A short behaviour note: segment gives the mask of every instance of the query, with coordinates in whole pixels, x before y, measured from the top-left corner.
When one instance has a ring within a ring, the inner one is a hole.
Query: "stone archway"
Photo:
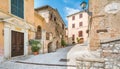
[[[53,52],[52,46],[52,42],[49,42],[48,45],[48,53]]]

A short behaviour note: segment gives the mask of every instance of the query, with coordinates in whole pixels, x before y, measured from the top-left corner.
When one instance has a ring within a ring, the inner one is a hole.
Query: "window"
[[[72,28],[75,28],[75,24],[72,24]]]
[[[75,16],[72,16],[72,20],[75,20]]]
[[[50,36],[48,32],[46,32],[46,40],[49,40],[50,38]]]
[[[50,17],[49,19],[52,20],[53,16],[51,12]]]
[[[79,26],[82,26],[83,24],[83,22],[81,22],[80,21]]]
[[[54,21],[56,21],[56,17],[54,17]]]
[[[40,25],[39,27],[38,25],[36,35],[36,39],[41,39],[41,33],[42,33]]]
[[[74,41],[75,37],[74,33],[72,36],[72,40]]]
[[[13,14],[21,18],[24,18],[24,0],[11,0],[11,14]]]
[[[82,37],[83,36],[83,32],[81,31],[78,32],[78,37]]]
[[[79,18],[82,18],[83,15],[81,14],[80,13]]]
[[[64,29],[64,24],[62,24],[62,29]]]
[[[86,30],[86,33],[89,33],[89,30]]]

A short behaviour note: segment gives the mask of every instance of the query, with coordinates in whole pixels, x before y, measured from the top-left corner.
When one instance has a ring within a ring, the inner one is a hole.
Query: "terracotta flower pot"
[[[36,52],[33,52],[34,55],[38,55],[40,53]]]

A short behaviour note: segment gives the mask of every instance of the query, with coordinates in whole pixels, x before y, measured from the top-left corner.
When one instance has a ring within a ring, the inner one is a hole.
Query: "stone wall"
[[[90,49],[93,50],[97,50],[100,46],[100,40],[111,38],[112,38],[112,39],[117,37],[120,36],[120,31],[117,30],[120,30],[120,17],[119,19],[120,15],[120,0],[89,0],[89,12],[92,12],[92,15],[88,17],[90,17],[89,21],[90,20],[89,30],[90,44]],[[115,8],[116,6],[116,10],[114,10]]]
[[[104,69],[105,65],[104,67],[105,64],[103,59],[89,58],[81,58],[77,59],[77,60],[76,64],[77,62],[77,69]]]
[[[112,39],[108,39],[104,40],[106,39],[100,41],[101,43],[100,44],[100,48],[96,51],[93,52],[97,52],[95,53],[99,52],[100,54],[100,56],[99,57],[91,58],[93,57],[82,58],[78,58],[76,59],[77,69],[86,69],[84,68],[89,69],[120,69],[120,37],[118,37],[114,39],[110,38]],[[91,52],[92,52],[92,51],[88,51]]]
[[[118,39],[112,40],[108,39],[110,40],[108,41],[105,40],[101,42],[101,57],[104,58],[105,58],[105,69],[120,69],[120,39],[116,38]]]

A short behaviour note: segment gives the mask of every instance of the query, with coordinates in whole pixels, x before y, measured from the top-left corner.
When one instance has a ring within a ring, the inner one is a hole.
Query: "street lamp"
[[[87,6],[87,2],[83,1],[80,5],[83,10],[88,13],[89,16],[92,16],[92,12],[89,12],[89,9],[85,10],[85,9]]]
[[[87,7],[87,2],[83,1],[80,5],[81,6],[83,10]]]
[[[92,20],[92,12],[89,11],[89,3],[88,5],[88,9],[87,7],[87,3],[88,2],[84,1],[80,4],[80,6],[83,10],[84,11],[91,17],[87,17],[91,20]],[[90,21],[88,24],[88,38],[90,34],[91,23]],[[89,42],[89,37],[88,39],[88,44]]]

